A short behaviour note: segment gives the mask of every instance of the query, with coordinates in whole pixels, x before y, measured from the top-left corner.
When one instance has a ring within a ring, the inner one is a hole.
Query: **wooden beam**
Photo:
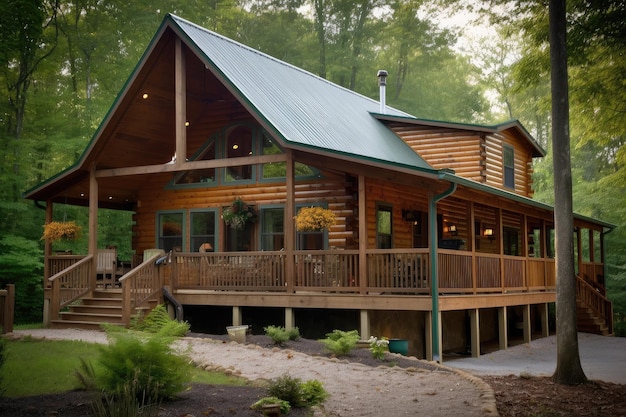
[[[472,357],[476,358],[480,356],[480,309],[469,309],[470,319],[470,331],[471,345],[470,343],[471,355]]]
[[[531,325],[530,310],[530,306],[531,305],[527,304],[522,306],[523,316],[523,333],[524,343],[530,343],[531,341]]]
[[[368,238],[367,215],[367,201],[365,179],[364,175],[358,175],[358,229],[359,267],[359,281],[361,294],[366,294],[368,284],[367,279],[368,275],[367,264],[367,254],[366,254]]]
[[[508,348],[508,328],[507,311],[507,307],[498,307],[498,323],[499,349],[503,350]]]
[[[295,171],[293,154],[290,150],[286,150],[286,197],[284,213],[284,239],[286,260],[285,267],[287,290],[290,293],[294,292],[295,282],[295,261],[294,256],[296,235],[294,218],[295,214]]]
[[[549,335],[549,303],[539,304],[539,311],[541,318],[541,329],[542,337],[548,337]]]
[[[240,307],[238,306],[233,306],[232,309],[232,325],[234,326],[238,326],[242,325],[243,318],[242,317],[242,311]]]
[[[285,328],[288,329],[294,329],[295,327],[295,318],[294,309],[290,307],[286,307],[285,310]]]
[[[360,312],[360,336],[361,340],[368,340],[370,337],[370,328],[369,315],[369,311],[365,309],[361,309]]]
[[[114,177],[152,174],[159,173],[178,172],[191,170],[228,167],[246,165],[252,165],[276,162],[285,162],[287,158],[285,154],[278,154],[274,155],[260,155],[235,158],[195,161],[181,161],[181,164],[169,164],[149,165],[133,167],[127,167],[104,169],[98,170],[95,178]]]
[[[89,180],[89,226],[88,249],[89,254],[93,256],[92,266],[90,276],[90,287],[95,290],[97,278],[96,276],[97,262],[97,239],[98,217],[98,184],[95,173],[96,173],[96,168],[95,163],[91,165]]]

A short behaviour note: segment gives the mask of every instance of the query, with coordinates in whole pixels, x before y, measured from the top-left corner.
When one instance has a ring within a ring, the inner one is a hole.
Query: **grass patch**
[[[100,354],[97,344],[79,341],[55,340],[43,340],[26,337],[19,340],[9,340],[7,344],[7,355],[6,362],[0,371],[7,389],[5,393],[5,397],[17,397],[64,392],[82,388],[74,372],[81,367],[80,357],[90,362],[94,367],[96,374],[102,371],[96,360]],[[209,372],[196,368],[191,368],[191,382],[219,385],[246,385],[245,379],[229,376],[216,372]]]

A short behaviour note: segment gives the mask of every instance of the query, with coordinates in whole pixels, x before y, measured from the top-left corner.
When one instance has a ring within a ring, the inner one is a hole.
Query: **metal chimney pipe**
[[[379,81],[380,93],[379,91],[380,99],[380,113],[385,115],[386,111],[386,79],[389,73],[385,70],[379,70],[377,74]]]

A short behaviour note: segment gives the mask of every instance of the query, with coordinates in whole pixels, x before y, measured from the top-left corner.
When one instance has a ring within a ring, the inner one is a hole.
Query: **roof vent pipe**
[[[386,111],[386,79],[389,73],[385,70],[379,70],[377,74],[378,80],[379,78],[380,96],[380,113],[385,115]]]

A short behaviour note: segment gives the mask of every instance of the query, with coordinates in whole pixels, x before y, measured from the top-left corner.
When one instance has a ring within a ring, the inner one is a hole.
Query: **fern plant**
[[[333,330],[333,332],[326,334],[326,338],[319,341],[323,343],[325,348],[337,356],[345,356],[349,354],[356,345],[360,338],[359,334],[357,330],[345,331],[337,330]]]

